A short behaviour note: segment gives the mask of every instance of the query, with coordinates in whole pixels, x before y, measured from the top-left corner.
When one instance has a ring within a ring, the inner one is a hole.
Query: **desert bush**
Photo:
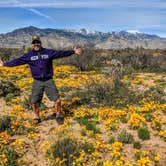
[[[110,137],[108,142],[111,144],[115,142],[115,138],[116,137],[112,136]]]
[[[0,132],[4,131],[10,127],[11,123],[11,118],[8,116],[2,116],[0,119]]]
[[[141,147],[141,143],[138,141],[134,141],[133,144],[133,148],[138,149],[142,148]]]
[[[19,156],[16,151],[15,149],[12,149],[8,147],[4,149],[6,150],[3,151],[3,153],[6,157],[7,161],[4,166],[17,166],[18,165],[17,160]],[[1,165],[1,162],[0,164]],[[3,166],[3,163],[2,165]]]
[[[63,138],[65,139],[61,139],[56,142],[51,148],[51,152],[54,158],[60,158],[62,161],[65,157],[66,160],[67,158],[66,165],[70,165],[68,164],[72,163],[73,159],[72,159],[71,155],[77,156],[79,155],[80,147],[77,141],[78,140],[76,140],[69,138]]]
[[[83,148],[86,153],[90,154],[94,152],[95,150],[94,145],[91,143],[87,143],[86,141],[83,145]]]
[[[11,94],[14,96],[20,95],[20,89],[14,85],[11,81],[3,80],[1,80],[0,83],[0,97],[6,97],[8,95],[7,99],[8,98],[9,100],[10,97],[8,96],[11,96]]]
[[[151,113],[145,113],[144,116],[147,122],[151,122],[154,117],[153,116]]]
[[[115,50],[115,49],[110,50],[109,54],[107,56],[107,62],[114,58],[118,59],[120,61],[126,66],[130,68],[137,69],[149,69],[155,71],[165,71],[166,59],[166,50],[152,49],[145,49],[141,47],[139,47],[135,49],[130,48],[120,49]]]
[[[76,56],[63,59],[63,62],[61,61],[62,64],[72,65],[77,67],[82,71],[92,70],[95,67],[101,66],[103,61],[102,57],[100,55],[97,51],[91,49],[88,49],[84,50],[82,55],[80,56]]]
[[[160,131],[162,127],[162,125],[161,121],[154,121],[156,120],[152,121],[152,127],[155,131],[156,130]]]
[[[125,130],[122,130],[117,136],[117,140],[123,143],[128,144],[132,143],[133,141],[133,135],[129,133]]]
[[[122,123],[127,123],[129,119],[126,115],[122,116],[121,115],[120,119]]]
[[[94,134],[99,133],[100,133],[99,127],[98,129],[96,125],[100,122],[97,121],[85,118],[76,118],[77,122],[81,125],[82,125],[86,126],[86,129],[89,130],[93,131]]]
[[[144,94],[145,98],[147,96],[151,96],[147,98],[149,98],[149,100],[160,101],[162,102],[163,101],[164,91],[164,87],[160,86],[154,86],[153,88],[153,86],[148,89],[150,90],[145,91]]]
[[[150,133],[148,129],[149,128],[142,127],[138,129],[138,134],[139,138],[143,140],[147,140],[150,139]]]
[[[65,137],[63,138],[58,140],[54,142],[50,149],[48,150],[46,155],[50,157],[54,164],[55,165],[65,166],[69,166],[73,164],[75,160],[76,159],[80,156],[80,152],[83,150],[85,153],[89,155],[95,151],[94,145],[92,143],[86,142],[81,142],[74,138]],[[58,158],[59,160],[60,158],[60,163],[62,160],[66,160],[64,162],[60,164],[54,160]]]
[[[4,98],[5,101],[8,102],[9,102],[13,99],[14,95],[13,93],[8,93]]]
[[[71,95],[70,98],[77,97],[81,98],[80,99],[79,103],[84,104],[91,106],[95,106],[106,105],[111,106],[113,105],[119,107],[125,106],[127,104],[131,104],[138,103],[144,96],[141,94],[135,94],[135,92],[128,89],[128,86],[122,83],[122,84],[115,86],[112,84],[108,82],[103,82],[92,80],[91,80],[85,84],[85,89],[83,90],[78,90]]]
[[[86,84],[86,88],[91,97],[96,103],[101,103],[105,104],[109,103],[112,97],[112,94],[114,90],[113,84],[112,86],[110,83],[105,82],[101,82],[93,80],[92,80]]]
[[[128,89],[127,85],[123,84],[117,85],[116,86],[113,84],[106,82],[101,82],[92,80],[90,83],[87,83],[86,88],[88,92],[90,95],[90,100],[93,101],[98,104],[110,105],[119,106],[119,107],[123,106],[127,104],[136,103],[142,99],[142,96],[137,95],[132,91]]]

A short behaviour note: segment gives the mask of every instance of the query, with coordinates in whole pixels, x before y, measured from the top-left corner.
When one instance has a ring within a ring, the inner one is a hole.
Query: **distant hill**
[[[152,35],[139,32],[135,31],[129,31],[111,32],[105,33],[97,31],[91,31],[86,29],[76,30],[53,29],[49,28],[45,29],[36,28],[38,27],[28,26],[30,27],[21,28],[5,34],[0,34],[0,47],[15,48],[20,48],[24,46],[29,46],[31,41],[32,36],[37,35],[41,36],[43,45],[46,47],[53,48],[66,48],[71,47],[77,44],[85,46],[92,46],[96,48],[105,49],[110,49],[114,48],[114,49],[130,47],[131,48],[141,47],[153,49],[159,48],[160,49],[166,49],[166,39],[160,37],[156,35]]]

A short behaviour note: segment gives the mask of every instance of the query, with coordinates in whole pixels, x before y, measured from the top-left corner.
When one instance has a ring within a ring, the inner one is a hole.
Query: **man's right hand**
[[[4,66],[4,62],[0,59],[0,66]]]

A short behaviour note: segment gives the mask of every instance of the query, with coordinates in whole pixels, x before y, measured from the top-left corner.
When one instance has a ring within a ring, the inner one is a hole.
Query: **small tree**
[[[80,56],[74,56],[67,58],[63,59],[63,64],[69,64],[77,67],[82,71],[92,70],[95,67],[97,67],[101,65],[103,61],[103,57],[99,55],[100,54],[96,51],[91,49],[86,49],[82,52],[84,53]]]

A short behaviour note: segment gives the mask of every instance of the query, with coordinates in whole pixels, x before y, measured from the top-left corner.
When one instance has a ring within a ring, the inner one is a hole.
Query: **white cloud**
[[[34,1],[30,0],[28,1],[24,0],[20,0],[18,4],[18,1],[16,0],[11,0],[5,1],[7,0],[1,0],[0,3],[0,7],[58,7],[56,8],[61,7],[67,8],[74,7],[88,7],[88,6],[92,7],[99,6],[99,4],[103,3],[98,0],[96,0],[92,2],[90,2],[86,0],[85,1],[79,0],[78,1],[72,0],[57,0],[56,2],[51,0],[44,0],[46,1],[40,0],[36,0]]]
[[[3,4],[9,3],[14,6],[16,5],[18,8],[18,6],[26,10],[33,12],[33,13],[43,17],[50,20],[54,22],[56,22],[56,20],[52,17],[44,13],[39,11],[39,10],[27,7],[26,8],[26,4],[25,6],[23,5],[22,4],[24,0],[9,0],[8,2],[4,2],[2,1]],[[1,1],[0,3],[1,5]]]
[[[37,10],[32,8],[25,8],[28,10],[40,16],[45,17],[45,18],[55,22],[57,21],[52,17]]]
[[[149,7],[158,8],[165,8],[166,6],[166,1],[165,3],[164,0],[155,1],[157,0],[146,0],[148,1],[142,0],[134,0],[136,1],[130,0],[126,0],[124,3],[124,0],[116,0],[118,1],[110,0],[90,0],[92,1],[86,0],[55,0],[57,1],[49,0],[19,0],[19,4],[17,0],[0,0],[0,7],[36,7],[51,7],[62,8],[81,7],[92,7],[105,8],[109,8],[113,6],[126,7],[135,7],[142,8],[140,7],[147,8],[151,8]]]

